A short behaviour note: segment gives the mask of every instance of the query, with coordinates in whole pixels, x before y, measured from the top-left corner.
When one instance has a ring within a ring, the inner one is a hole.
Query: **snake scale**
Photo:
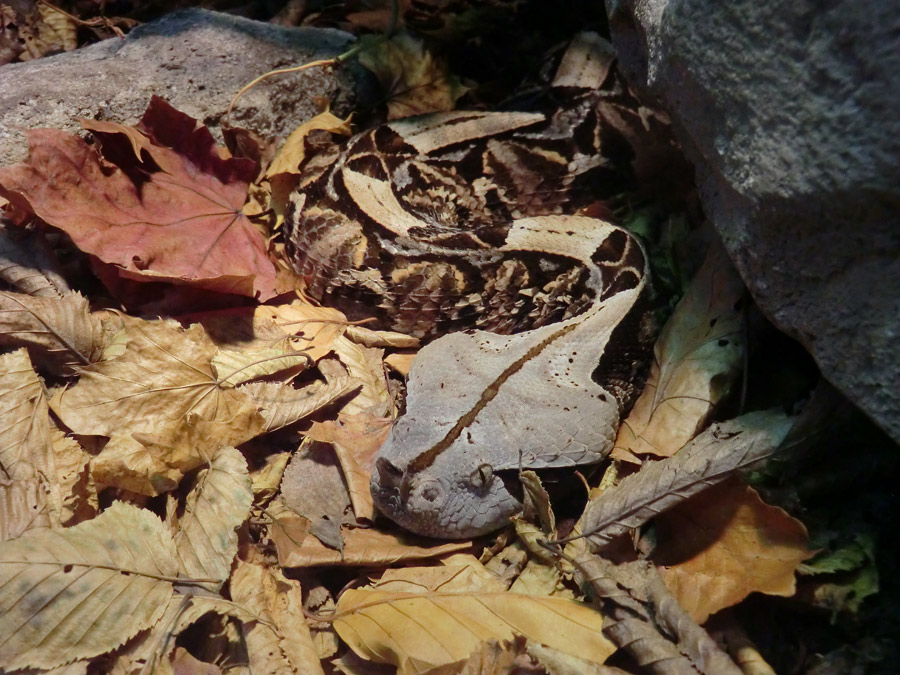
[[[641,155],[631,140],[658,121],[637,102],[614,67],[609,45],[592,33],[577,36],[564,54],[551,87],[553,105],[536,112],[446,112],[404,119],[377,126],[309,160],[285,218],[286,255],[313,299],[341,308],[351,318],[375,316],[379,326],[431,341],[417,354],[410,372],[406,407],[377,456],[370,488],[377,507],[403,527],[425,535],[450,538],[471,537],[498,528],[523,507],[515,471],[596,463],[608,455],[621,417],[638,390],[652,334],[647,301],[648,269],[644,249],[630,233],[599,219],[574,214],[582,205],[629,190]]]

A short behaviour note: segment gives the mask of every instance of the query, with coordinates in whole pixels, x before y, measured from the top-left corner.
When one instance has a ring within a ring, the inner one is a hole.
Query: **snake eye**
[[[476,489],[483,489],[491,483],[493,476],[493,470],[490,464],[483,463],[470,475],[469,481]]]

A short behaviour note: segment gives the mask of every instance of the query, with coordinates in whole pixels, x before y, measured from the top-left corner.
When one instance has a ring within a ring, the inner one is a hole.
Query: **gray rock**
[[[27,155],[27,144],[20,130],[44,126],[79,131],[78,116],[132,124],[141,117],[153,93],[161,96],[177,108],[216,130],[234,94],[252,79],[268,71],[336,56],[347,50],[354,37],[332,29],[286,28],[203,10],[185,10],[137,28],[124,39],[110,39],[75,51],[0,68],[0,166],[20,161]],[[316,98],[330,100],[338,114],[353,107],[349,103],[356,71],[342,68],[335,71],[313,68],[302,72],[270,78],[253,88],[238,101],[230,121],[269,137],[282,136],[318,112]]]
[[[629,77],[668,109],[687,155],[695,164],[703,204],[760,307],[777,326],[800,341],[813,355],[825,377],[891,435],[900,441],[900,166],[900,15],[895,4],[875,0],[769,3],[752,0],[607,0],[613,39]]]

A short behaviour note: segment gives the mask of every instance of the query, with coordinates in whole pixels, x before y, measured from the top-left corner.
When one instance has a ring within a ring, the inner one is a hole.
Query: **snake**
[[[597,463],[609,454],[618,424],[641,387],[653,335],[647,254],[636,237],[605,219],[580,214],[578,209],[633,189],[641,156],[633,141],[655,121],[633,94],[616,68],[610,46],[596,34],[584,33],[574,39],[561,59],[544,106],[525,111],[448,111],[388,121],[312,157],[304,166],[301,181],[290,197],[284,223],[285,257],[303,281],[306,296],[342,310],[351,320],[367,318],[378,328],[406,333],[425,342],[410,368],[405,412],[395,423],[375,462],[370,489],[377,508],[404,528],[426,536],[463,539],[503,527],[523,506],[517,471]]]

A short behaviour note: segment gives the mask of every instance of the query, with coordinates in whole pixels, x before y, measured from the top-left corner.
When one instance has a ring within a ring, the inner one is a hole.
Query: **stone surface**
[[[900,84],[900,15],[895,4],[875,0],[769,3],[754,0],[607,0],[613,40],[629,78],[669,110],[684,149],[695,165],[703,204],[760,307],[777,326],[800,341],[811,353],[827,378],[892,436],[900,441],[900,166],[900,115],[896,114]]]
[[[347,50],[354,37],[332,29],[286,28],[203,10],[185,10],[137,28],[124,39],[113,38],[81,49],[29,62],[9,64],[0,68],[0,165],[18,162],[27,155],[27,145],[20,129],[45,126],[75,131],[80,129],[75,117],[86,117],[134,124],[139,119],[153,94],[160,95],[177,108],[216,130],[233,96],[252,79],[268,71],[335,56]],[[231,124],[247,127],[269,138],[288,134],[298,124],[319,112],[316,98],[331,101],[337,114],[350,110],[349,99],[357,71],[345,67],[334,72],[317,67],[302,72],[270,78],[244,94],[231,114]]]

